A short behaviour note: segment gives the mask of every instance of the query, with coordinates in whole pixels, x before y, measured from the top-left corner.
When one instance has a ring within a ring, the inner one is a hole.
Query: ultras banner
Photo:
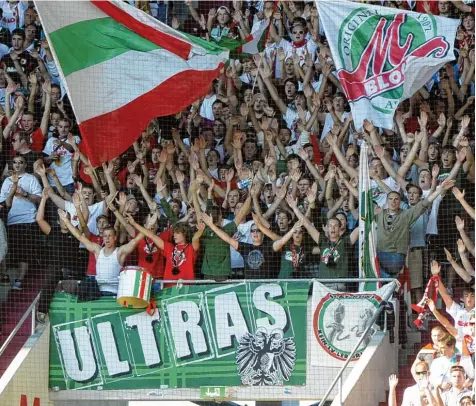
[[[161,290],[155,297],[158,309],[152,317],[143,310],[122,308],[113,298],[104,297],[97,301],[77,303],[77,297],[57,292],[50,308],[51,331],[49,380],[51,389],[58,390],[86,389],[90,390],[145,389],[163,386],[170,388],[194,388],[213,385],[231,386],[304,385],[306,381],[306,353],[307,305],[310,282],[293,283],[242,283],[226,285],[186,286]]]

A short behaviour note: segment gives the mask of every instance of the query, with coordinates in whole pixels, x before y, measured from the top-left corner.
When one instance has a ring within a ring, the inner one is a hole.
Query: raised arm
[[[458,331],[450,321],[439,312],[436,308],[435,304],[432,299],[428,298],[427,303],[428,307],[440,324],[442,324],[445,329],[454,337],[458,337]]]
[[[134,227],[142,236],[142,238],[145,236],[151,239],[158,248],[162,250],[164,249],[164,241],[158,236],[155,233],[139,224],[135,221],[131,214],[126,214],[125,218],[126,218],[130,225]],[[156,213],[147,220],[149,221],[157,221],[157,215]]]
[[[130,240],[127,244],[123,245],[119,248],[117,258],[118,256],[118,262],[122,265],[123,265],[126,258],[129,255],[135,250],[139,242],[144,238],[144,234],[140,233],[138,233],[134,238]]]
[[[124,217],[121,212],[117,209],[113,202],[108,200],[107,203],[109,210],[111,210],[119,222],[124,228],[128,234],[131,238],[135,237],[136,234],[135,229]]]
[[[48,196],[49,192],[47,188],[44,188],[42,194],[42,198],[39,205],[36,216],[36,221],[40,228],[43,233],[47,235],[51,232],[51,227],[44,217],[45,215],[45,211],[46,203],[48,199]]]
[[[77,228],[72,225],[68,217],[68,213],[61,209],[58,209],[58,213],[60,217],[67,227],[71,234],[83,244],[87,250],[93,253],[97,256],[102,248],[101,246],[97,244],[92,242],[82,234],[80,232]],[[51,198],[51,193],[50,196]]]
[[[249,212],[251,204],[251,196],[249,193],[248,196],[244,203],[238,212],[235,216],[233,220],[237,226],[239,225]]]
[[[198,252],[200,248],[200,239],[205,229],[205,225],[203,222],[199,222],[197,225],[197,230],[193,236],[192,239],[192,244],[194,251]]]
[[[307,230],[309,234],[314,241],[318,245],[319,243],[320,232],[312,225],[308,218],[304,216],[297,206],[297,199],[288,194],[286,198],[286,201],[297,217],[302,223]]]
[[[453,303],[453,299],[447,292],[446,288],[444,284],[440,278],[438,286],[438,291],[440,294],[444,302],[447,309],[451,308],[451,307]],[[433,275],[437,275],[440,273],[441,267],[437,261],[433,260],[431,263],[431,272]]]
[[[328,133],[326,137],[339,163],[344,170],[348,173],[351,178],[358,177],[358,173],[355,169],[350,166],[347,160],[338,146],[336,137],[332,134]]]
[[[228,244],[236,250],[238,249],[238,241],[235,240],[231,237],[219,227],[213,223],[213,219],[208,214],[204,213],[202,213],[201,217],[203,221],[212,231],[216,233],[218,237]]]
[[[455,219],[456,226],[458,230],[462,240],[464,243],[469,252],[473,255],[473,258],[475,255],[475,250],[473,241],[469,238],[464,228],[465,224],[463,220],[458,216],[456,216]]]
[[[285,115],[287,111],[287,107],[279,95],[275,87],[271,81],[271,77],[272,73],[270,68],[267,63],[263,58],[262,66],[260,66],[259,72],[263,80],[263,81],[267,88],[270,95],[283,115]]]
[[[457,188],[455,186],[452,190],[453,194],[455,197],[460,203],[465,210],[471,217],[474,221],[475,217],[475,210],[472,206],[468,204],[468,202],[464,199],[465,191],[461,191]]]
[[[298,228],[302,227],[303,223],[302,220],[298,220],[290,230],[282,237],[278,240],[273,243],[273,250],[276,251],[280,251],[285,244],[291,239],[294,233]]]

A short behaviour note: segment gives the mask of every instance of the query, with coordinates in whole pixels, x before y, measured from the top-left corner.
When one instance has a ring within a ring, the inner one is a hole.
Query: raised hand
[[[113,176],[112,175],[114,171],[114,166],[111,160],[107,163],[103,163],[102,166],[104,173],[109,176]]]
[[[397,386],[399,381],[396,375],[395,374],[391,374],[389,378],[389,383],[390,389],[395,389]]]
[[[453,261],[453,257],[449,250],[446,248],[444,248],[444,251],[446,255],[447,261],[449,262]],[[432,266],[432,274],[433,272],[433,264]]]
[[[294,210],[295,209],[297,208],[297,198],[293,198],[292,194],[288,194],[286,197],[286,201],[290,208]]]
[[[426,301],[426,303],[431,312],[433,312],[437,309],[436,308],[435,304],[432,299],[428,298]]]
[[[213,224],[213,220],[211,216],[206,213],[202,212],[201,217],[202,221],[208,226],[214,225]]]
[[[68,213],[65,211],[61,209],[57,209],[58,215],[62,221],[67,222],[69,221],[68,217]]]
[[[438,118],[437,122],[440,127],[445,127],[446,123],[446,118],[444,113],[441,113]]]
[[[464,147],[457,152],[457,159],[461,164],[465,161],[467,153],[466,148]]]
[[[440,271],[441,271],[441,267],[439,263],[435,260],[432,260],[431,265],[431,272],[433,276],[439,275]],[[449,253],[450,252],[448,252],[445,247],[445,252],[447,252],[447,257]],[[451,253],[450,256],[451,258]]]
[[[297,183],[301,177],[302,174],[301,173],[300,169],[296,168],[295,168],[292,173],[291,175],[291,179],[295,182]]]
[[[13,170],[12,172],[11,179],[12,183],[16,185],[18,184],[19,180],[19,176],[17,171]]]
[[[467,129],[470,123],[471,119],[472,118],[468,115],[464,115],[461,121],[462,130],[463,129]]]
[[[120,192],[119,194],[119,198],[115,200],[117,201],[116,202],[121,208],[125,206],[127,202],[127,197],[125,193],[124,192]]]
[[[432,178],[437,179],[439,175],[440,169],[439,165],[438,164],[434,164],[432,170]]]
[[[464,220],[461,219],[461,217],[457,216],[456,215],[455,220],[456,226],[458,231],[464,231],[464,227],[465,225]]]

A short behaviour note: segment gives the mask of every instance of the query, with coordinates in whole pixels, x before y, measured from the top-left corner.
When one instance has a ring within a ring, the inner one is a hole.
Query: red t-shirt
[[[38,152],[42,152],[44,148],[44,145],[45,137],[41,130],[41,128],[37,128],[31,135],[31,140],[32,142],[30,148],[33,151]]]
[[[137,247],[138,257],[138,266],[148,270],[154,278],[158,278],[162,279],[164,275],[164,264],[165,260],[164,258],[163,251],[158,248],[153,242],[146,237],[140,241]],[[163,232],[158,235],[164,242],[168,241],[171,235],[170,229]],[[148,262],[147,258],[150,253],[152,256],[152,262]]]
[[[175,245],[169,242],[164,242],[164,254],[166,262],[165,265],[164,280],[176,280],[180,279],[187,280],[194,280],[194,265],[198,255],[194,249],[192,244],[180,245],[175,246]],[[173,275],[172,271],[176,265],[180,272],[178,275]],[[173,259],[173,258],[175,258],[175,264]]]
[[[96,258],[94,253],[90,252],[89,257],[87,272],[88,277],[89,276],[95,276],[96,274]],[[98,235],[90,234],[88,239],[92,242],[97,244],[103,246],[103,237]]]

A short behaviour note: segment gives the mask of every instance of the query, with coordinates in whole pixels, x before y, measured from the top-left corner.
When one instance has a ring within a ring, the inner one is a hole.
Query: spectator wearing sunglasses
[[[425,382],[430,376],[430,369],[427,363],[423,361],[421,361],[416,364],[414,378],[416,383],[413,385],[405,389],[403,396],[402,406],[416,405],[416,403],[420,398],[421,389],[422,385],[422,381]]]

